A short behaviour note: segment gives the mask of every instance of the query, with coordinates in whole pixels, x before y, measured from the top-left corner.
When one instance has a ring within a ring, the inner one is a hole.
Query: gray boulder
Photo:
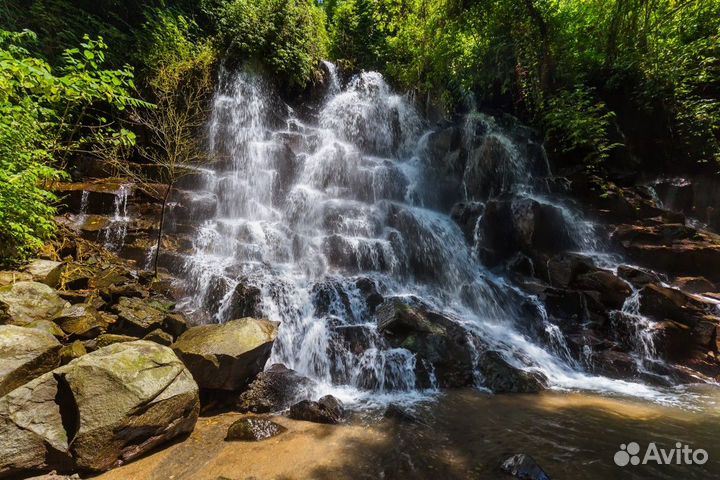
[[[0,287],[0,324],[24,325],[37,320],[52,320],[70,304],[62,299],[54,289],[42,283],[29,281],[24,281]]]
[[[59,366],[60,362],[59,352],[62,346],[55,337],[48,333],[38,329],[26,328],[10,325],[0,326],[0,397],[33,379]]]
[[[0,477],[50,469],[102,471],[135,458],[164,442],[193,429],[199,412],[198,388],[191,375],[169,348],[146,340],[112,345],[83,356],[16,389],[0,399]]]
[[[42,259],[33,259],[23,270],[31,275],[33,280],[47,285],[53,288],[57,288],[60,283],[61,277],[66,263]]]
[[[220,324],[196,326],[189,329],[179,337],[172,347],[191,372],[200,387],[206,389],[237,390],[247,385],[263,368],[269,357],[273,343],[277,335],[277,324],[268,320],[247,317]]]

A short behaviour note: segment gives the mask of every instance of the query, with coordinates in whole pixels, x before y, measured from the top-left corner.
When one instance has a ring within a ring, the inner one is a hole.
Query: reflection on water
[[[694,404],[686,408],[663,406],[637,400],[624,400],[579,393],[560,394],[548,392],[537,395],[509,395],[487,396],[470,391],[450,392],[440,401],[418,407],[415,412],[421,423],[389,426],[388,434],[393,438],[392,444],[402,446],[394,459],[386,459],[397,471],[387,471],[394,479],[410,473],[415,478],[503,478],[497,465],[514,453],[531,454],[553,479],[579,478],[590,479],[626,478],[631,479],[706,479],[720,476],[720,448],[716,440],[720,417],[716,407],[720,392],[707,386],[703,391],[698,391]],[[708,451],[709,459],[705,465],[663,465],[651,464],[621,467],[615,465],[613,458],[621,444],[639,442],[641,460],[649,443],[654,441],[659,449],[673,450],[677,442]],[[407,458],[409,463],[403,464],[402,458]]]
[[[546,392],[535,395],[485,395],[475,390],[448,391],[438,400],[414,404],[414,420],[385,418],[381,410],[359,412],[345,424],[336,426],[291,420],[280,415],[272,419],[289,431],[263,442],[223,442],[227,429],[240,415],[232,413],[202,418],[188,439],[140,460],[102,475],[101,480],[147,479],[155,480],[172,478],[176,480],[259,479],[496,479],[511,478],[498,468],[503,460],[516,453],[530,454],[554,480],[563,479],[699,479],[720,478],[720,448],[716,440],[720,419],[717,407],[720,390],[707,386],[695,392],[694,404],[687,408],[660,405],[635,399],[623,400],[593,394]],[[658,465],[616,466],[613,459],[620,444],[640,443],[642,457],[649,442],[655,442],[658,448],[671,449],[677,442],[708,451],[709,461],[703,465]]]

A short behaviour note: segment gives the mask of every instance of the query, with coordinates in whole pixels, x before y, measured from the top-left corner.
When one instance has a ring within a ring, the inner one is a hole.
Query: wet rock
[[[81,341],[77,340],[70,344],[62,347],[59,354],[61,363],[63,366],[78,358],[88,353],[84,344]]]
[[[416,373],[422,386],[430,386],[430,372],[434,373],[437,383],[442,387],[458,387],[470,385],[473,380],[473,347],[470,343],[468,335],[464,328],[448,317],[431,309],[415,297],[390,297],[376,311],[378,329],[388,340],[393,347],[405,348],[416,355]]]
[[[190,328],[171,346],[191,372],[202,389],[237,390],[248,384],[263,368],[269,356],[274,341],[277,335],[277,324],[269,321],[250,318],[244,318],[217,325],[204,325]]]
[[[235,288],[232,294],[231,305],[226,318],[262,317],[262,312],[261,306],[262,298],[262,291],[257,287],[241,281]]]
[[[697,294],[709,292],[717,292],[718,290],[717,286],[705,278],[703,277],[678,277],[673,281],[674,286],[688,293]]]
[[[0,326],[0,397],[33,379],[59,366],[60,362],[59,354],[61,346],[57,339],[50,334],[40,330],[20,327],[12,325]]]
[[[533,458],[525,454],[515,454],[504,461],[501,466],[501,469],[506,472],[521,480],[550,480],[550,478],[536,462]]]
[[[43,375],[0,398],[0,475],[17,474],[48,469],[102,471],[137,457],[166,441],[192,430],[197,419],[199,404],[197,387],[190,374],[169,348],[144,340],[130,343],[113,345],[89,354]]]
[[[510,364],[499,352],[493,351],[487,351],[482,354],[480,358],[479,365],[480,371],[484,378],[485,387],[486,386],[496,393],[534,393],[544,390],[547,380],[543,375],[538,372],[530,372],[522,370]]]
[[[618,276],[634,286],[636,288],[641,288],[650,283],[660,283],[661,280],[658,275],[653,272],[627,265],[620,265],[617,270]]]
[[[702,276],[711,281],[720,281],[720,237],[712,233],[695,229],[686,225],[661,223],[656,225],[620,225],[613,231],[612,238],[625,252],[633,260],[647,267],[673,275],[690,276]]]
[[[314,284],[311,293],[315,310],[315,315],[319,317],[324,317],[329,315],[344,318],[352,318],[353,313],[346,287],[342,282],[328,280]]]
[[[560,208],[549,204],[544,204],[528,198],[504,198],[491,200],[486,203],[485,210],[478,225],[478,231],[482,241],[481,245],[490,252],[487,260],[494,261],[504,260],[509,258],[519,251],[533,256],[540,253],[549,254],[561,252],[575,247],[575,243]]]
[[[715,308],[715,304],[690,295],[679,290],[658,285],[650,284],[643,288],[640,292],[640,312],[657,320],[671,319],[692,327],[696,324],[698,320],[704,316],[713,312]]]
[[[344,415],[344,409],[342,403],[337,399],[331,395],[326,395],[317,401],[303,400],[295,404],[290,407],[289,417],[296,420],[303,420],[317,423],[334,424],[340,423]]]
[[[632,293],[632,288],[624,281],[619,278],[611,272],[603,270],[597,270],[597,271],[585,273],[578,276],[573,283],[573,287],[583,290],[591,290],[599,293],[599,301],[606,307],[614,310],[622,308],[625,301]]]
[[[475,232],[479,217],[483,214],[485,207],[483,203],[479,202],[461,202],[453,205],[450,215],[453,220],[459,225],[467,241],[471,244],[473,244],[475,240]]]
[[[358,272],[372,270],[384,271],[390,268],[392,261],[392,257],[386,254],[385,245],[381,240],[371,239],[359,239],[351,238],[338,234],[333,234],[324,238],[323,243],[323,250],[329,262],[334,266],[344,268],[352,272]]]
[[[514,161],[513,154],[499,136],[487,135],[481,145],[469,152],[463,179],[467,189],[467,194],[471,199],[482,200],[493,197],[510,190],[511,186],[515,184],[519,175],[522,175],[516,161]]]
[[[408,423],[419,423],[419,419],[414,415],[404,408],[396,404],[392,403],[388,405],[383,414],[384,418],[393,419],[401,422]]]
[[[567,288],[578,276],[597,270],[592,259],[581,254],[573,253],[561,253],[550,258],[547,262],[547,280],[553,286],[563,288]]]
[[[144,338],[144,340],[152,341],[166,346],[170,346],[174,341],[173,336],[166,332],[160,329],[156,329],[148,333]]]
[[[718,343],[720,324],[720,319],[716,315],[716,303],[686,293],[676,289],[650,284],[642,289],[640,293],[640,312],[660,323],[655,326],[658,332],[656,346],[659,352],[664,358],[690,366],[695,362],[704,361],[708,354],[716,356],[718,352]],[[717,370],[717,362],[713,359],[711,363],[716,365],[713,369]]]
[[[258,374],[246,390],[240,395],[236,404],[237,410],[241,412],[266,413],[282,411],[288,408],[301,398],[309,395],[314,385],[313,381],[280,364],[274,364],[268,369]]]
[[[594,352],[592,358],[594,371],[600,374],[614,378],[628,378],[633,376],[637,370],[637,361],[628,353],[616,350],[610,349]]]
[[[24,281],[0,287],[0,323],[7,323],[15,325],[23,325],[38,320],[52,320],[69,305],[66,301],[59,297],[56,291],[43,283]]]
[[[77,304],[64,309],[58,316],[55,321],[62,330],[73,338],[80,338],[89,339],[94,338],[106,332],[110,326],[115,323],[115,318],[104,312],[99,312],[91,306],[84,304]]]
[[[225,441],[259,441],[274,437],[286,431],[286,428],[268,419],[259,417],[251,417],[249,418],[243,418],[233,423],[228,429]]]
[[[355,285],[362,294],[364,298],[367,308],[369,314],[374,314],[376,309],[384,300],[383,296],[379,292],[378,286],[375,280],[366,277],[362,277],[356,280]]]
[[[24,269],[24,271],[30,274],[33,280],[47,285],[53,288],[57,288],[60,282],[60,279],[65,266],[64,262],[59,262],[41,259],[33,259]]]

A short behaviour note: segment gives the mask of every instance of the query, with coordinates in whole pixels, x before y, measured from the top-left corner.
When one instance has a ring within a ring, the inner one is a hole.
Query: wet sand
[[[663,406],[637,400],[623,400],[587,394],[546,392],[538,395],[509,395],[489,396],[470,390],[448,392],[435,401],[413,407],[418,422],[382,418],[381,412],[357,413],[344,425],[334,426],[295,421],[279,416],[273,418],[289,430],[277,437],[259,442],[224,442],[227,427],[243,415],[230,413],[200,419],[194,432],[186,439],[150,455],[97,477],[102,480],[334,479],[468,479],[509,478],[498,468],[502,460],[515,453],[531,454],[553,479],[697,479],[720,478],[720,444],[716,441],[720,423],[715,391],[709,391],[699,410]],[[677,441],[707,450],[710,460],[704,465],[661,465],[653,464],[618,467],[612,459],[620,444],[634,441],[641,445],[641,457],[650,441],[669,450]]]

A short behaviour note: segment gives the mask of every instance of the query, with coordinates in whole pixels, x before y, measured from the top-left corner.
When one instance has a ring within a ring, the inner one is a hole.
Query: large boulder
[[[52,320],[70,304],[62,299],[54,289],[42,283],[29,281],[23,281],[8,285],[0,288],[0,324],[5,323],[21,326],[37,320]]]
[[[478,236],[482,240],[480,244],[486,252],[484,256],[487,261],[495,263],[509,258],[519,251],[534,257],[543,254],[553,254],[577,247],[561,209],[553,205],[539,202],[533,199],[520,197],[503,197],[487,201],[483,215],[478,224]]]
[[[467,331],[458,323],[442,313],[435,311],[415,297],[391,297],[378,307],[376,314],[378,329],[393,347],[405,348],[416,355],[416,375],[421,386],[429,386],[432,382],[432,374],[440,387],[460,387],[472,384],[474,367],[473,362],[474,347]]]
[[[59,366],[60,362],[59,352],[61,345],[53,335],[41,330],[10,325],[0,326],[0,397],[33,379]]]
[[[198,388],[191,375],[169,348],[147,341],[137,341],[107,347],[81,357],[64,366],[43,375],[0,398],[0,477],[50,469],[102,471],[135,458],[164,442],[193,429],[199,412]]]
[[[315,382],[280,364],[275,364],[257,376],[243,393],[239,397],[235,408],[242,412],[265,413],[281,411],[288,408],[303,397],[308,397]]]
[[[541,373],[527,371],[516,367],[506,360],[503,355],[496,351],[485,351],[481,356],[479,363],[480,371],[483,376],[485,385],[495,393],[535,393],[544,389],[547,381]]]
[[[269,357],[273,343],[277,335],[277,324],[268,320],[247,317],[220,324],[196,326],[191,328],[181,335],[172,347],[192,373],[201,388],[227,390],[237,390],[247,385],[263,368]]]

